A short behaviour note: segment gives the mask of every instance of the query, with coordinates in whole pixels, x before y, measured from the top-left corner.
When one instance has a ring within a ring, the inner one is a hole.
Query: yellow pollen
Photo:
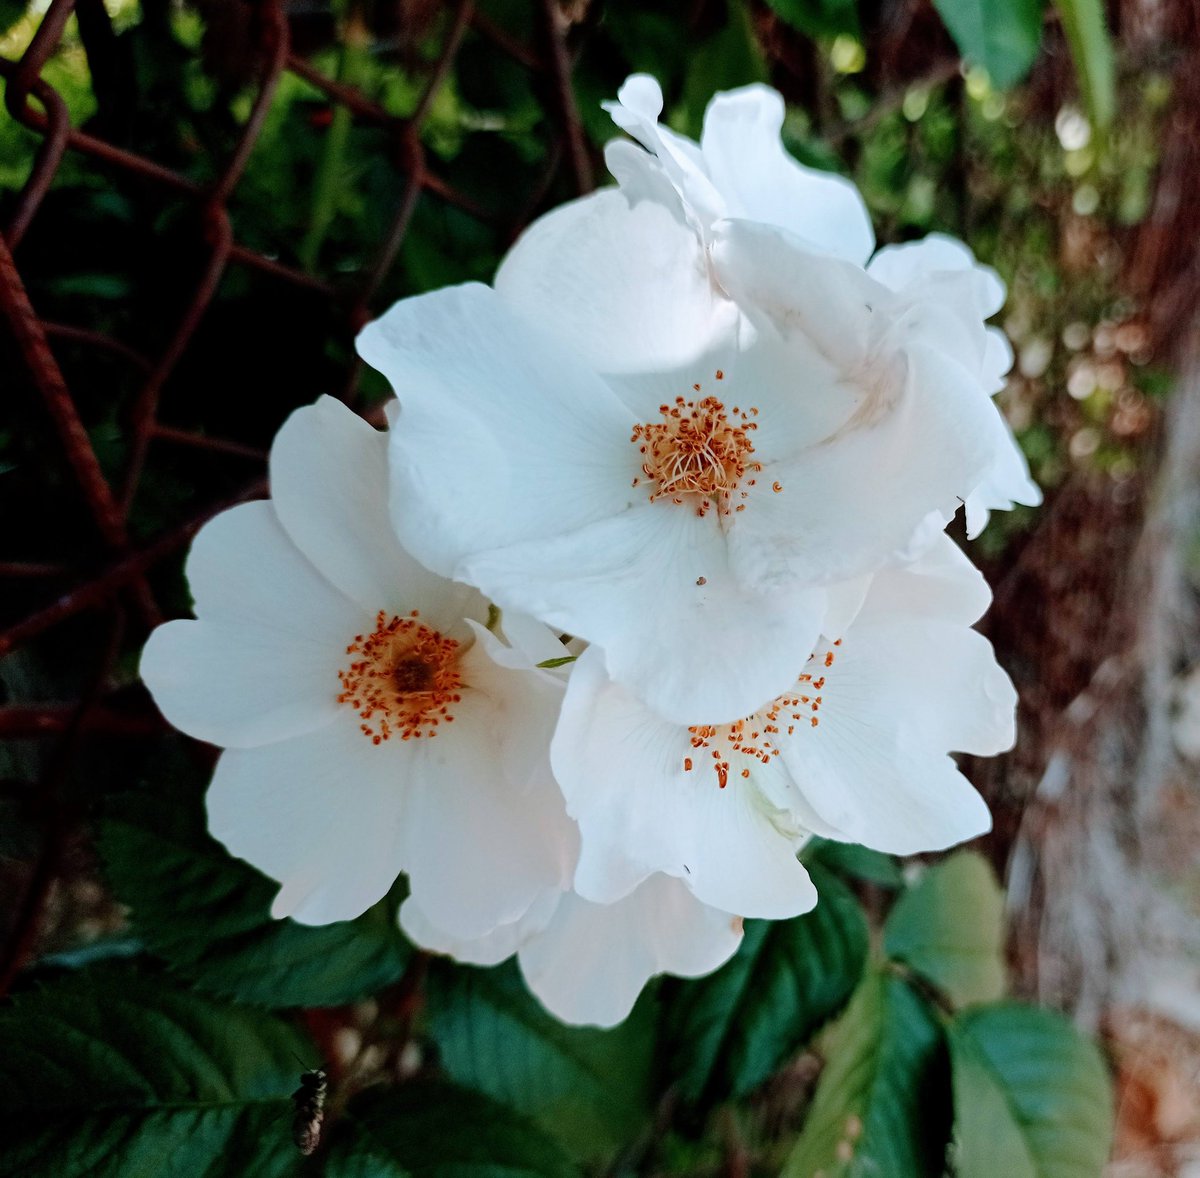
[[[458,668],[459,643],[418,622],[418,610],[403,618],[378,612],[375,631],[368,635],[357,635],[345,650],[353,658],[348,667],[338,672],[341,689],[337,701],[352,706],[364,722],[359,728],[376,746],[394,737],[405,740],[436,736],[439,725],[454,721],[449,707],[461,700],[462,683]]]
[[[796,730],[795,721],[808,720],[812,729],[820,726],[819,712],[824,701],[824,696],[784,693],[758,713],[729,724],[692,726],[688,728],[692,750],[709,749],[712,759],[711,766],[717,777],[719,788],[724,789],[728,783],[731,763],[726,758],[734,754],[750,758],[764,765],[781,755],[779,741],[782,736],[793,736]],[[835,648],[840,647],[843,641],[839,638],[822,654],[812,653],[806,665],[831,668],[835,660]],[[810,684],[819,691],[827,684],[825,675],[814,681],[812,673],[806,671],[798,676],[798,684]],[[684,757],[683,769],[690,772],[693,768],[692,757]],[[751,772],[749,767],[739,769],[741,777],[748,778]]]
[[[688,400],[679,395],[673,404],[660,405],[661,422],[635,424],[631,438],[643,456],[642,475],[633,480],[634,487],[645,481],[653,484],[650,501],[666,498],[679,505],[688,497],[699,500],[695,510],[702,518],[716,505],[725,516],[744,509],[744,505],[733,500],[746,498],[749,492],[741,485],[746,475],[762,471],[762,465],[753,459],[754,449],[750,436],[757,428],[755,407],[743,412],[737,405],[729,412],[723,402],[711,395]],[[755,480],[750,477],[745,486],[754,486]],[[715,375],[719,381],[725,375],[719,370]],[[700,392],[700,384],[696,384],[693,391]]]

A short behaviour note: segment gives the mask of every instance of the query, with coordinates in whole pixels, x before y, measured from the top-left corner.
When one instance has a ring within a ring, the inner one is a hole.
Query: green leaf
[[[1075,66],[1088,114],[1093,127],[1102,131],[1111,124],[1115,109],[1115,68],[1113,48],[1106,24],[1103,0],[1054,0]]]
[[[0,0],[0,35],[7,33],[25,14],[29,6],[29,0]]]
[[[818,862],[840,875],[861,880],[894,890],[901,888],[904,882],[903,872],[894,856],[854,844],[814,838],[804,848],[800,858],[806,863]]]
[[[934,4],[964,57],[972,64],[984,67],[994,85],[1001,88],[1011,87],[1026,74],[1032,65],[1040,46],[1044,0],[934,0]]]
[[[860,31],[856,0],[767,0],[768,6],[786,23],[809,37],[832,37],[840,34],[859,35]]]
[[[955,1111],[956,1174],[961,1178],[1091,1178],[1101,1173],[1107,1160],[1113,1132],[1113,1097],[1106,1068],[1096,1047],[1059,1014],[1015,1003],[977,1008],[954,1021],[948,1029]]]
[[[915,887],[901,896],[889,915],[883,935],[887,955],[908,965],[940,989],[956,1006],[997,1000],[1005,991],[1003,895],[987,862],[975,852],[959,852],[927,870]]]
[[[565,1144],[573,1156],[590,1160],[605,1157],[637,1133],[649,1115],[649,1088],[653,1033],[653,996],[644,996],[625,1023],[609,1031],[565,1026],[550,1015],[530,996],[514,964],[488,970],[437,963],[431,971],[427,994],[431,1034],[439,1049],[443,1066],[454,1081],[484,1093],[534,1119]]]
[[[728,7],[728,21],[724,28],[706,40],[692,56],[684,82],[683,100],[687,126],[680,129],[698,133],[702,125],[704,111],[716,91],[730,89],[747,84],[767,80],[768,73],[749,13],[741,0],[730,0]]]
[[[290,1136],[291,1093],[296,1089],[301,1068],[295,1058],[312,1056],[312,1046],[279,1018],[173,989],[164,978],[142,976],[127,967],[98,967],[21,995],[0,1014],[0,1140],[0,1175],[104,1178],[150,1178],[164,1174],[209,1175],[240,1173],[265,1178],[294,1173],[298,1155]]]
[[[578,656],[569,655],[560,657],[547,659],[535,665],[540,668],[553,669],[576,662]]]
[[[940,1031],[925,1003],[902,979],[875,971],[867,976],[828,1038],[825,1064],[803,1132],[783,1171],[784,1178],[811,1178],[819,1172],[826,1178],[864,1178],[884,1175],[888,1178],[924,1178],[941,1172],[948,1125],[949,1101],[944,1082]]]
[[[573,1178],[579,1173],[559,1147],[530,1121],[482,1095],[438,1082],[412,1082],[399,1087],[364,1091],[350,1103],[332,1138],[324,1172],[327,1178]]]
[[[374,992],[400,977],[411,951],[395,919],[396,899],[385,899],[355,920],[317,927],[271,919],[268,908],[279,886],[227,852],[207,834],[199,802],[138,792],[114,796],[106,805],[98,842],[109,880],[118,899],[132,908],[132,923],[149,948],[194,983],[207,991],[270,1007],[338,1005]]]
[[[681,1094],[688,1100],[739,1098],[758,1085],[844,1005],[862,976],[868,948],[867,922],[852,892],[832,874],[815,863],[809,867],[820,898],[813,912],[785,921],[746,920],[744,940],[735,957],[711,976],[682,984],[671,1008],[673,1043],[670,1075],[679,1080]]]

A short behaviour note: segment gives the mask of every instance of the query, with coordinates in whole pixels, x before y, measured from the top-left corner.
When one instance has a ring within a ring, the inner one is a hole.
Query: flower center
[[[687,496],[698,498],[696,513],[703,518],[715,504],[724,515],[745,509],[745,504],[734,500],[745,499],[756,481],[753,475],[762,471],[762,465],[751,457],[755,451],[750,436],[757,428],[757,407],[744,412],[736,405],[729,411],[719,398],[711,395],[688,400],[679,395],[673,404],[658,407],[663,421],[635,424],[631,438],[643,456],[642,475],[632,480],[635,487],[646,481],[654,484],[649,499],[669,498],[674,504],[682,504]],[[717,380],[725,378],[723,372],[717,370]],[[702,386],[697,384],[692,387],[698,395]],[[782,489],[777,482],[773,489]]]
[[[749,717],[720,726],[706,725],[689,727],[692,749],[709,751],[719,787],[724,789],[728,783],[732,755],[755,760],[765,765],[780,754],[782,741],[793,736],[798,729],[820,727],[819,713],[824,702],[823,691],[826,685],[825,671],[832,667],[842,640],[838,639],[821,655],[811,654],[804,672],[798,677],[796,690],[777,697],[770,705]],[[694,761],[687,756],[682,764],[685,771],[693,771]],[[750,778],[751,770],[747,764],[739,771],[742,778]]]
[[[414,609],[408,617],[388,616],[384,610],[377,614],[375,632],[356,636],[345,652],[354,657],[347,668],[337,672],[342,689],[337,702],[351,705],[363,721],[359,729],[377,745],[394,737],[404,740],[436,736],[439,724],[454,721],[448,707],[461,700],[462,683],[458,668],[459,643],[416,621],[419,615]]]

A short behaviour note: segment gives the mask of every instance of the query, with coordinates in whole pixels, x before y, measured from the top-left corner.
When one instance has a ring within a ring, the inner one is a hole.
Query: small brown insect
[[[312,1155],[319,1143],[324,1117],[324,1107],[327,1090],[327,1077],[323,1068],[304,1071],[300,1080],[300,1086],[292,1096],[295,1107],[292,1126],[293,1142],[304,1156]]]

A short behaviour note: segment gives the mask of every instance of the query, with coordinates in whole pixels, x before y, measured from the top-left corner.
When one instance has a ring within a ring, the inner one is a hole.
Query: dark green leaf
[[[785,22],[810,37],[826,37],[841,34],[859,35],[860,30],[856,0],[767,0],[768,6]]]
[[[98,967],[20,996],[0,1014],[0,1137],[0,1176],[151,1178],[166,1174],[195,1175],[251,1174],[263,1178],[294,1173],[299,1156],[290,1138],[290,1094],[296,1089],[301,1068],[295,1059],[311,1057],[312,1049],[295,1030],[276,1017],[173,989],[163,978],[141,976],[128,967]]]
[[[6,33],[25,13],[29,6],[29,0],[0,0],[0,35]]]
[[[767,70],[747,9],[739,0],[730,0],[728,7],[728,22],[724,28],[706,41],[692,57],[684,82],[684,103],[690,131],[698,133],[702,125],[703,113],[714,92],[766,80]]]
[[[1112,1095],[1107,1071],[1096,1047],[1057,1013],[1012,1003],[974,1009],[954,1022],[948,1030],[955,1108],[956,1175],[965,1178],[1094,1178],[1102,1172],[1112,1139]]]
[[[891,957],[910,966],[938,988],[957,1006],[997,1000],[1005,992],[1003,894],[988,863],[974,852],[960,852],[927,870],[915,887],[899,898],[885,925],[885,950]]]
[[[1045,0],[934,0],[934,4],[963,55],[968,61],[985,69],[994,85],[1004,88],[1014,85],[1028,72],[1037,54],[1041,38],[1042,16]]]
[[[392,1088],[367,1090],[351,1102],[332,1139],[324,1172],[328,1178],[571,1178],[578,1173],[561,1149],[532,1122],[482,1095],[447,1084],[419,1082]]]
[[[1080,87],[1092,125],[1102,131],[1111,123],[1115,108],[1115,67],[1113,49],[1106,25],[1105,8],[1102,0],[1055,0],[1059,14],[1075,65]]]
[[[548,659],[536,664],[539,668],[553,669],[576,662],[577,656],[563,656],[561,657]]]
[[[744,940],[735,957],[710,977],[683,984],[672,1008],[672,1078],[678,1079],[683,1096],[690,1100],[741,1097],[759,1084],[845,1004],[861,977],[868,948],[868,927],[858,903],[843,883],[817,864],[809,866],[820,897],[814,912],[786,921],[746,920]]]
[[[565,1026],[547,1013],[528,992],[514,965],[487,970],[439,964],[431,973],[428,989],[430,1028],[446,1070],[454,1081],[481,1092],[533,1118],[562,1141],[575,1157],[593,1159],[605,1156],[635,1135],[649,1115],[649,1083],[653,1035],[653,996],[644,996],[625,1023],[610,1031]]]
[[[111,798],[100,827],[99,846],[116,897],[132,908],[133,924],[150,949],[204,990],[271,1007],[339,1005],[375,991],[399,977],[411,951],[396,926],[394,899],[386,899],[354,920],[316,928],[270,918],[269,906],[279,886],[228,853],[206,833],[198,803],[138,792]]]
[[[811,1178],[819,1172],[826,1178],[923,1178],[942,1173],[949,1105],[943,1074],[940,1030],[924,1003],[901,978],[872,972],[864,981],[826,1043],[826,1063],[801,1137],[783,1169],[784,1178]]]
[[[805,848],[801,856],[804,863],[818,862],[841,875],[861,880],[894,890],[903,887],[903,873],[895,857],[860,845],[815,838]]]

